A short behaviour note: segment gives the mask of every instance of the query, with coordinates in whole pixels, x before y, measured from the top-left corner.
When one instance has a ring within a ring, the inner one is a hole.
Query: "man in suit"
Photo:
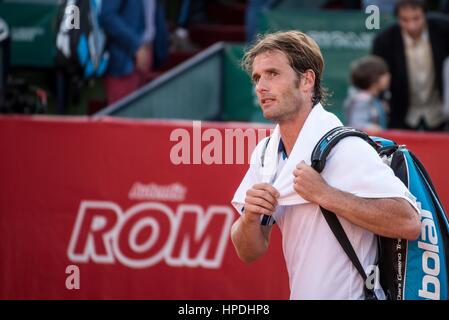
[[[426,8],[423,0],[399,0],[396,4],[394,12],[398,22],[377,35],[373,44],[373,54],[380,56],[387,62],[392,76],[390,89],[391,93],[391,110],[389,127],[433,131],[442,131],[446,124],[443,115],[443,107],[442,98],[443,88],[442,73],[444,60],[449,54],[449,19],[443,16],[436,16],[426,15]]]
[[[105,32],[108,38],[108,49],[110,53],[110,61],[107,74],[104,80],[105,87],[108,103],[112,104],[137,89],[144,84],[152,66],[153,55],[152,46],[155,35],[155,20],[156,0],[109,0],[102,2],[102,9],[100,17],[100,21]]]

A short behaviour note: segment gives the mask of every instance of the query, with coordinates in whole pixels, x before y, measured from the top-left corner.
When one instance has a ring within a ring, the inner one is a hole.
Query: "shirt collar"
[[[313,147],[312,144],[317,142],[326,131],[322,134],[316,131],[316,125],[323,124],[323,120],[329,113],[325,111],[320,102],[315,104],[306,120],[306,121],[299,135],[298,139],[302,140],[305,144]],[[282,159],[285,160],[289,158],[286,151],[285,146],[279,135],[278,153],[282,153]],[[297,141],[291,152],[293,152],[298,141]],[[277,126],[275,130],[279,130],[279,126]],[[331,127],[333,128],[338,125],[336,125]],[[342,125],[340,122],[339,125]]]
[[[278,147],[278,152],[281,153],[282,153],[283,160],[287,159],[288,157],[287,152],[286,154],[285,146],[282,140],[283,139],[280,139]]]
[[[421,42],[423,42],[425,43],[429,41],[429,35],[428,28],[426,27],[423,32],[421,36],[418,40],[415,40],[411,37],[405,32],[402,32],[402,33],[406,47],[412,47],[417,44]]]

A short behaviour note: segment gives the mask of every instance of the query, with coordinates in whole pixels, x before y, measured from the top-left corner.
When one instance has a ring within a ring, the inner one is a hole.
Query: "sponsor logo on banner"
[[[196,204],[180,204],[175,208],[170,207],[158,200],[173,201],[181,201],[185,198],[186,188],[179,184],[175,184],[165,187],[154,184],[145,185],[140,183],[135,183],[128,195],[130,199],[153,199],[153,201],[146,201],[125,209],[115,202],[109,201],[81,201],[68,249],[68,258],[75,263],[90,263],[113,264],[120,263],[131,268],[148,268],[163,262],[169,266],[176,267],[200,267],[212,269],[220,268],[229,238],[230,231],[234,218],[234,212],[229,206],[211,205],[205,208]]]
[[[128,196],[130,200],[150,200],[171,201],[180,202],[184,201],[187,192],[187,188],[180,184],[176,183],[166,186],[161,186],[153,183],[147,184],[148,185],[138,182],[132,186]]]

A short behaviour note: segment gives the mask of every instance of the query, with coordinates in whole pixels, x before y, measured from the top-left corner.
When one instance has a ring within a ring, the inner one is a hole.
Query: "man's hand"
[[[323,195],[330,190],[330,187],[321,176],[321,175],[303,161],[296,167],[293,173],[294,177],[294,190],[304,199],[312,203],[319,204],[322,200]]]
[[[150,71],[152,64],[152,50],[150,45],[145,44],[140,47],[136,53],[135,60],[136,58],[136,69],[141,72],[143,73],[147,73]]]
[[[233,225],[231,231],[231,238],[238,255],[244,262],[249,263],[255,261],[266,252],[269,244],[272,226],[264,226],[260,224],[260,215],[272,215],[277,204],[277,199],[279,196],[279,192],[269,184],[257,184],[247,191],[245,201],[244,213]]]
[[[244,215],[245,219],[249,219],[253,222],[260,219],[260,215],[272,215],[275,210],[277,203],[277,199],[279,196],[279,192],[275,188],[268,184],[257,184],[247,191],[245,201],[245,213]]]

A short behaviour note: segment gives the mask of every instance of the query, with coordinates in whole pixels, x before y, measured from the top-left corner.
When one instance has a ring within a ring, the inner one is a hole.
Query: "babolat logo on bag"
[[[379,138],[373,138],[380,146],[381,153],[383,148],[388,151],[383,156],[391,160],[391,167],[397,176],[405,184],[416,199],[421,215],[421,233],[418,239],[414,241],[408,241],[381,237],[380,263],[381,275],[381,282],[391,298],[404,300],[429,299],[433,300],[448,299],[448,263],[449,227],[448,220],[431,180],[423,165],[412,152],[403,147],[398,146],[391,141]]]
[[[449,300],[448,291],[449,267],[449,226],[448,219],[429,176],[422,164],[412,152],[392,141],[377,137],[370,137],[364,132],[349,127],[338,127],[327,133],[317,144],[312,154],[312,167],[320,173],[324,168],[326,159],[331,150],[341,139],[351,136],[356,136],[362,138],[374,147],[385,163],[389,165],[396,175],[408,188],[410,192],[406,196],[415,200],[420,210],[421,226],[421,234],[415,242],[402,239],[393,239],[379,236],[378,242],[380,278],[381,285],[388,299],[393,300]],[[365,281],[367,278],[352,246],[337,219],[331,219],[335,214],[323,211],[327,222],[350,259]]]
[[[79,75],[82,78],[87,79],[101,76],[105,73],[109,60],[109,54],[106,50],[106,38],[105,34],[99,25],[99,16],[101,8],[101,0],[66,0],[62,3],[57,23],[58,29],[56,42],[57,52],[56,60],[58,65],[73,74]]]

